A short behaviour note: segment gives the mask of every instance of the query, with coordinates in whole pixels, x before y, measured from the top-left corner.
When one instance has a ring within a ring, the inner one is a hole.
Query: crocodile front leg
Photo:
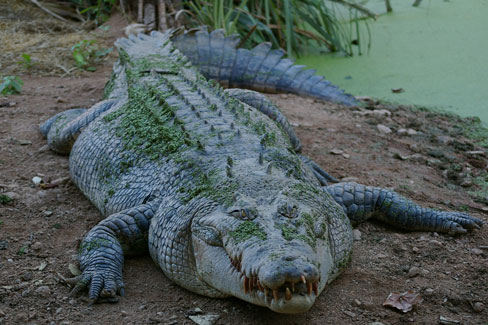
[[[79,258],[82,274],[75,279],[77,282],[72,292],[72,296],[89,286],[89,298],[93,303],[102,297],[101,301],[116,301],[116,293],[124,295],[124,284],[122,278],[122,269],[125,255],[137,255],[148,251],[147,238],[150,221],[154,214],[154,204],[144,204],[112,215],[103,220],[96,226],[90,230],[82,242],[79,249]]]
[[[433,231],[452,234],[462,234],[475,228],[479,229],[484,222],[465,213],[441,211],[422,207],[396,193],[396,192],[386,189],[353,183],[340,183],[329,186],[323,188],[331,194],[335,201],[341,205],[353,224],[361,222],[371,217],[397,227],[408,230],[419,231]]]

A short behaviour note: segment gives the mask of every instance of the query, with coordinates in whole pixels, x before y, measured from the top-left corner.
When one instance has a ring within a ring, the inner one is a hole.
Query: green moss
[[[116,75],[113,71],[110,77],[110,78],[105,85],[104,90],[103,99],[107,99],[114,88]]]
[[[234,200],[233,194],[238,187],[238,184],[236,180],[232,180],[219,176],[216,171],[207,174],[194,166],[195,170],[192,174],[192,177],[194,186],[186,188],[182,186],[179,190],[180,193],[184,193],[183,201],[185,204],[197,197],[204,197],[220,203],[226,206],[230,206]]]
[[[7,195],[3,194],[0,194],[0,204],[5,204],[9,203],[13,201],[13,199]]]
[[[129,88],[129,99],[127,103],[117,111],[108,114],[104,116],[104,121],[109,123],[119,118],[117,126],[115,128],[115,134],[122,139],[124,145],[124,149],[145,154],[150,160],[157,160],[163,156],[183,150],[192,144],[189,134],[173,123],[174,113],[170,105],[165,102],[165,96],[169,96],[169,94],[162,94],[153,87],[147,86],[145,88],[139,87]]]
[[[234,239],[236,242],[240,242],[245,241],[253,237],[256,237],[261,240],[266,240],[267,235],[264,231],[259,225],[252,221],[244,221],[234,230],[230,232],[230,237]]]

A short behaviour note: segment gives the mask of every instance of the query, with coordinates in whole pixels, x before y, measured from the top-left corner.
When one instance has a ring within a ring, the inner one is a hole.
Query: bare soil
[[[0,97],[0,193],[15,197],[12,202],[0,205],[0,324],[28,323],[33,324],[144,324],[148,323],[191,324],[190,315],[201,313],[221,315],[218,324],[370,324],[377,321],[386,324],[437,324],[441,316],[467,324],[487,324],[488,318],[488,226],[463,236],[455,237],[433,233],[405,232],[374,222],[364,223],[358,226],[362,238],[355,241],[352,262],[343,274],[324,291],[310,311],[300,315],[281,315],[236,299],[211,299],[188,292],[169,281],[148,256],[128,259],[123,270],[127,294],[116,304],[88,305],[84,299],[69,297],[70,289],[61,279],[71,277],[68,264],[76,264],[77,246],[83,235],[102,219],[101,215],[69,180],[51,189],[42,189],[32,183],[32,178],[37,175],[47,182],[69,176],[68,157],[57,155],[47,149],[45,140],[38,131],[39,124],[55,114],[70,108],[89,107],[101,99],[104,85],[110,74],[112,64],[108,63],[93,73],[84,72],[76,76],[60,77],[21,76],[25,84],[21,95]],[[304,151],[335,177],[347,177],[360,183],[391,188],[427,207],[466,211],[486,221],[486,205],[474,201],[468,192],[481,189],[470,180],[486,173],[486,153],[471,153],[483,149],[459,131],[460,119],[452,116],[404,107],[373,103],[366,108],[354,109],[291,95],[271,95],[290,120],[303,144]],[[405,314],[382,306],[389,293],[408,290],[421,294],[423,301]],[[393,133],[385,134],[378,131],[378,123],[390,127]],[[416,134],[402,135],[397,132],[402,128],[415,130]]]

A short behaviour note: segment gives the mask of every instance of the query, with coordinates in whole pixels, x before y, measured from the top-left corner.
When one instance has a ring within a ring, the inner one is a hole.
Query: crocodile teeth
[[[279,298],[278,294],[278,290],[274,289],[273,292],[273,296],[276,302],[277,300],[278,302],[278,296]]]
[[[257,282],[257,286],[260,291],[263,291],[263,287],[261,285],[259,279]]]
[[[313,290],[316,296],[318,296],[318,286],[317,282],[314,282],[312,285]]]
[[[248,292],[249,280],[246,275],[245,277],[244,275],[244,293],[247,294]]]
[[[304,285],[305,283],[306,285],[306,280],[304,275],[300,275],[302,276],[300,278]]]
[[[310,295],[312,291],[312,284],[313,283],[309,282],[307,284],[307,291],[308,295]]]
[[[291,293],[288,287],[287,286],[285,293],[285,298],[286,300],[290,300],[292,297]]]

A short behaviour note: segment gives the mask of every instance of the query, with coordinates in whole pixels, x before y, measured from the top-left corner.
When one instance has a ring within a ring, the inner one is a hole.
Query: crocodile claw
[[[444,222],[444,229],[446,229],[446,232],[453,235],[463,234],[474,229],[480,229],[485,222],[480,219],[476,218],[464,213],[456,212],[443,212],[439,214],[438,218]]]
[[[74,286],[69,296],[76,296],[86,289],[88,289],[89,304],[98,303],[111,303],[118,302],[119,299],[117,295],[124,296],[124,284],[121,278],[118,274],[114,274],[111,270],[99,269],[95,270],[95,267],[88,267],[84,270],[82,275],[66,280],[68,284],[74,285]]]

